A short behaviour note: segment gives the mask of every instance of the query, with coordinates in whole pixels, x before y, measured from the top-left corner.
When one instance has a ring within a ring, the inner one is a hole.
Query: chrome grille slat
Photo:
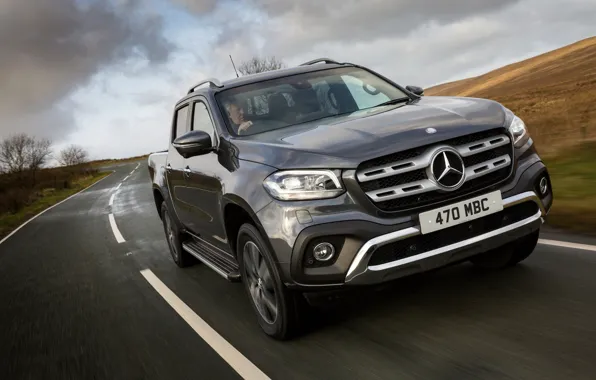
[[[378,167],[373,167],[357,173],[357,177],[360,182],[365,182],[383,178],[401,174],[411,171],[422,169],[426,168],[430,163],[432,155],[427,152],[422,155],[413,159],[399,161],[391,164]]]
[[[511,164],[511,159],[509,155],[504,155],[485,162],[466,168],[465,173],[466,177],[465,182],[491,173],[506,167]],[[488,168],[484,170],[477,173],[476,174],[476,170],[486,166]]]
[[[472,155],[477,154],[490,150],[494,149],[498,147],[506,145],[510,143],[510,138],[505,135],[500,135],[502,136],[491,137],[471,143],[455,147],[462,157],[467,157]]]
[[[403,197],[408,196],[419,194],[430,191],[437,190],[438,186],[434,183],[428,179],[401,185],[368,192],[366,194],[375,202],[379,202]],[[419,188],[408,191],[403,189],[413,188],[418,187]]]
[[[397,175],[416,170],[423,169],[429,166],[435,151],[442,146],[434,146],[421,155],[412,159],[403,160],[392,163],[388,165],[377,166],[363,170],[357,172],[357,178],[359,182],[365,182]],[[488,151],[510,143],[510,139],[506,134],[487,138],[463,145],[459,145],[454,147],[462,157],[466,157]],[[471,150],[472,147],[479,147]]]
[[[492,181],[485,179],[473,181],[492,173],[496,175],[494,183],[501,182],[505,177],[507,169],[511,167],[513,156],[513,149],[510,138],[503,129],[499,129],[461,137],[441,142],[425,148],[413,148],[417,150],[416,157],[381,165],[369,165],[375,161],[380,162],[387,159],[382,157],[361,165],[369,168],[356,170],[357,181],[361,184],[366,195],[383,210],[387,204],[399,205],[404,203],[416,207],[420,200],[416,195],[424,197],[422,206],[435,198],[446,199],[447,193],[455,192],[455,197],[476,188],[484,183],[488,186]],[[429,169],[435,155],[446,149],[455,150],[469,166],[465,166],[465,178],[461,185],[462,189],[457,188],[450,190],[437,184],[431,177]],[[391,154],[395,157],[408,155],[410,151],[402,153]],[[407,182],[406,174],[412,180],[417,177],[415,181]],[[420,175],[411,175],[416,170]],[[418,199],[414,204],[412,199]]]

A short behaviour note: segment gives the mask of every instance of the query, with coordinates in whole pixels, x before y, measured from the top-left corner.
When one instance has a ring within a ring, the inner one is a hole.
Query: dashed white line
[[[113,170],[110,174],[84,189],[61,201],[47,208],[36,215],[29,219],[14,230],[4,238],[0,240],[0,244],[4,243],[7,240],[21,229],[34,220],[43,214],[52,209],[67,201],[85,191],[96,185],[115,172]]]
[[[139,162],[135,168],[135,170],[140,167],[140,163]]]
[[[149,283],[158,293],[187,323],[196,333],[220,355],[239,375],[245,379],[268,379],[270,378],[244,356],[212,328],[178,297],[149,269],[145,269],[140,272]]]
[[[125,177],[122,182],[125,182],[130,176],[130,175],[126,177]]]
[[[120,232],[118,228],[113,214],[111,212],[109,215],[109,220],[112,230],[117,242],[120,244],[125,242],[125,240]]]
[[[121,183],[114,189],[115,191],[119,190],[122,185],[122,183]]]
[[[136,169],[133,169],[130,174],[129,176],[134,174],[134,173]]]
[[[596,252],[596,246],[583,244],[575,243],[560,241],[544,239],[539,239],[539,243],[544,245],[548,245],[561,247],[582,250],[591,251]]]
[[[116,194],[115,193],[111,195],[109,202],[109,206],[112,206],[114,202],[115,196]]]

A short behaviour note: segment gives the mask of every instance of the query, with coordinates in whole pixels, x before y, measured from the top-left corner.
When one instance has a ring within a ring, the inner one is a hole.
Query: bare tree
[[[6,172],[13,173],[22,172],[26,170],[37,170],[47,163],[51,156],[51,141],[47,139],[38,139],[22,133],[8,137],[0,142],[0,164]]]
[[[37,170],[44,166],[51,157],[52,150],[51,149],[51,141],[48,139],[33,139],[33,141],[29,155],[29,159],[28,168],[31,170]]]
[[[247,75],[280,69],[286,67],[282,60],[280,60],[273,56],[268,58],[262,58],[254,56],[250,60],[242,62],[238,68],[238,71],[243,75]]]
[[[88,154],[86,150],[79,146],[75,145],[71,145],[61,151],[58,160],[61,165],[66,166],[70,166],[82,164],[87,162],[88,158]]]

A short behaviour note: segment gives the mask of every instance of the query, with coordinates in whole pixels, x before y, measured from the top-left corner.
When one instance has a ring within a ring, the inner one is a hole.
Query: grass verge
[[[555,198],[553,206],[546,222],[555,227],[564,228],[585,233],[596,234],[596,141],[582,145],[561,155],[544,159],[550,173]]]
[[[6,236],[24,222],[51,206],[88,187],[112,173],[110,172],[101,172],[96,174],[78,178],[72,182],[72,188],[56,190],[52,188],[44,189],[40,197],[36,201],[20,210],[16,214],[7,213],[0,215],[0,239]]]

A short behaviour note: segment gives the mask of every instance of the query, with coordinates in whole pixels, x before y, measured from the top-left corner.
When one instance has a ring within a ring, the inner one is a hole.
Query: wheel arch
[[[226,232],[226,236],[233,254],[237,257],[237,247],[236,247],[239,230],[244,223],[249,223],[256,227],[266,244],[268,249],[273,253],[274,252],[264,228],[260,222],[256,214],[246,201],[239,197],[227,195],[224,199],[222,210],[224,228]]]
[[[158,187],[154,186],[152,190],[153,194],[154,201],[157,212],[161,220],[162,216],[161,211],[161,206],[165,199],[161,191]]]

